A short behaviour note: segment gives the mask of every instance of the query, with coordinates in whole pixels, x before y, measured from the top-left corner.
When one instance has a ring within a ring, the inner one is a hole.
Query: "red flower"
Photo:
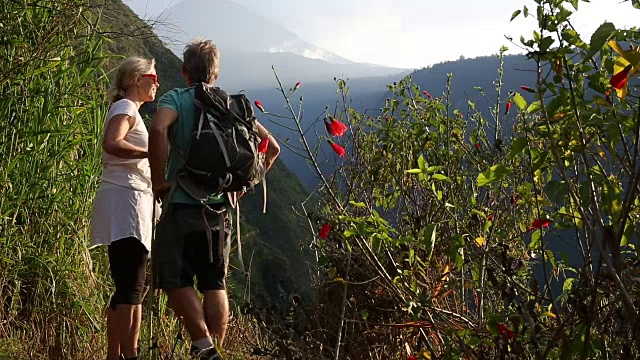
[[[302,82],[297,82],[294,87],[293,90],[296,90],[300,87],[301,83]]]
[[[433,99],[433,97],[428,91],[424,90],[423,93],[426,96],[430,99]]]
[[[627,82],[627,78],[630,71],[632,67],[631,65],[627,65],[622,71],[616,74],[610,79],[610,83],[612,87],[619,90],[625,87]]]
[[[254,103],[257,108],[262,112],[263,112],[264,114],[265,110],[260,101],[256,100]]]
[[[510,202],[510,204],[513,205],[516,203],[519,198],[519,194],[515,194],[511,197]]]
[[[319,237],[325,239],[327,238],[329,233],[331,229],[331,227],[328,223],[324,223],[321,227],[319,231]]]
[[[344,156],[346,152],[344,148],[336,143],[330,142],[332,148],[335,153],[342,157],[343,156]]]
[[[531,93],[535,93],[535,90],[529,87],[525,86],[521,86],[520,88],[524,91],[530,92]]]
[[[346,130],[348,129],[346,125],[343,123],[330,117],[324,119],[324,121],[327,132],[333,136],[343,136]]]
[[[480,143],[477,143],[474,145],[477,150],[480,150],[481,148],[481,147]]]
[[[550,220],[546,219],[537,219],[533,221],[530,227],[530,230],[535,229],[548,228],[550,223]]]
[[[501,323],[498,323],[497,325],[498,331],[500,335],[505,335],[509,337],[511,339],[513,339],[514,335],[514,332],[508,328],[508,327]]]
[[[259,154],[260,153],[266,153],[268,148],[269,140],[269,139],[270,138],[266,137],[262,139],[258,147]]]
[[[512,103],[511,102],[507,102],[505,108],[505,115],[507,115],[510,110],[512,106]]]
[[[417,357],[413,355],[411,355],[406,359],[409,360],[417,360]]]
[[[489,221],[493,221],[493,216],[494,215],[490,214],[487,216],[487,220]]]

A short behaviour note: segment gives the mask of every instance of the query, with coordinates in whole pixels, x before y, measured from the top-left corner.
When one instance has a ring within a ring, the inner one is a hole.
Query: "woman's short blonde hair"
[[[155,59],[146,59],[134,56],[124,59],[117,68],[115,83],[110,88],[108,92],[109,100],[112,103],[124,98],[126,92],[135,82],[138,76],[148,73],[155,65]]]
[[[213,84],[218,77],[219,69],[219,61],[220,53],[216,44],[211,40],[207,40],[200,38],[196,38],[185,46],[183,54],[183,64],[182,68],[183,72],[191,83],[196,83],[203,82],[209,84]]]

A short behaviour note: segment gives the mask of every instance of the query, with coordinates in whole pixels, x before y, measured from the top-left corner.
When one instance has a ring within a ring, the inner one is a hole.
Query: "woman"
[[[153,101],[159,86],[155,69],[155,61],[132,57],[122,61],[117,70],[115,86],[110,91],[111,106],[106,118],[102,152],[103,171],[101,184],[94,201],[91,230],[91,247],[107,244],[111,274],[116,288],[107,310],[108,360],[137,359],[137,347],[142,311],[142,299],[145,280],[145,271],[151,245],[154,200],[151,188],[150,169],[147,157],[148,133],[138,109],[144,102]]]

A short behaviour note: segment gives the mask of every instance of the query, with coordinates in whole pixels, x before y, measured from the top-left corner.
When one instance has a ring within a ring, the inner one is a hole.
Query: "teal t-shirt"
[[[166,107],[172,109],[178,113],[178,119],[169,127],[169,136],[170,150],[168,158],[167,171],[167,180],[172,182],[175,181],[178,171],[184,164],[183,154],[185,154],[189,144],[189,140],[194,128],[194,124],[196,120],[197,110],[194,103],[195,93],[195,87],[188,88],[178,88],[170,90],[159,99],[158,108]],[[181,188],[177,186],[168,202],[170,203],[201,204],[198,200],[194,199],[190,196]],[[206,203],[209,204],[225,202],[222,194],[213,194]]]

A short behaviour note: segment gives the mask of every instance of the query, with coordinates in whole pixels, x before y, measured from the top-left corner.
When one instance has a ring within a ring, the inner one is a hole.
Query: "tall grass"
[[[101,37],[90,29],[83,16],[88,4],[80,0],[30,2],[0,1],[0,23],[4,25],[0,41],[0,164],[0,251],[3,255],[0,270],[0,358],[71,359],[91,353],[101,337],[100,324],[107,293],[104,279],[100,270],[93,272],[86,242],[92,200],[100,171],[99,140],[105,109],[103,104],[104,78],[102,71]]]

